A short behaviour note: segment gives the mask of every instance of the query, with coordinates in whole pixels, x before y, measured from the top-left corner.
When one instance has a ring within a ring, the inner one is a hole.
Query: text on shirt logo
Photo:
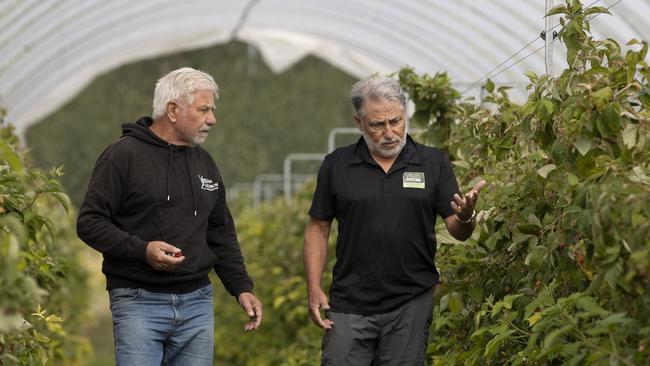
[[[403,188],[414,188],[425,189],[425,177],[424,172],[403,172]]]
[[[212,191],[220,189],[219,188],[219,184],[218,182],[214,182],[210,179],[199,175],[198,176],[201,182],[201,189],[208,191]]]

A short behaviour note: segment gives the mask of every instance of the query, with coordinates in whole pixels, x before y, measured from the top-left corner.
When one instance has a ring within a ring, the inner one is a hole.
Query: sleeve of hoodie
[[[208,228],[208,244],[218,257],[218,262],[215,264],[214,269],[227,290],[231,295],[236,297],[243,292],[251,292],[253,288],[253,283],[247,272],[241,250],[238,242],[233,218],[226,204],[225,190],[221,189],[219,193],[219,198],[218,203],[210,214]],[[220,187],[224,187],[223,182]]]
[[[111,160],[102,157],[98,161],[93,171],[87,192],[80,209],[77,221],[77,234],[87,244],[108,257],[130,261],[145,261],[147,242],[134,235],[132,235],[115,225],[113,218],[119,208],[125,193],[126,184],[125,175]]]

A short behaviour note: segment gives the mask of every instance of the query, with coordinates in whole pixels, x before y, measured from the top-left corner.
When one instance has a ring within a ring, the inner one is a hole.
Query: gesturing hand
[[[252,293],[248,292],[242,292],[238,297],[238,302],[250,319],[250,322],[246,324],[244,328],[246,331],[250,331],[258,329],[261,324],[263,317],[263,307],[262,302],[257,299]]]
[[[161,241],[150,241],[146,248],[146,261],[156,270],[172,272],[176,266],[185,260],[185,257],[181,254],[181,250],[168,243]],[[175,256],[177,255],[181,255],[180,257]]]
[[[308,291],[309,311],[310,317],[314,323],[321,328],[325,330],[331,329],[334,323],[329,319],[321,317],[321,310],[329,310],[328,300],[324,292],[319,288],[313,290]]]
[[[462,197],[457,194],[454,195],[454,199],[451,203],[451,207],[453,208],[456,213],[456,215],[460,221],[464,222],[472,219],[474,212],[476,203],[478,199],[480,190],[486,185],[486,180],[481,180],[467,193]]]

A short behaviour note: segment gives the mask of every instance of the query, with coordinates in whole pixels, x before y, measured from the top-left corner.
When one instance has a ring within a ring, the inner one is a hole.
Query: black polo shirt
[[[333,272],[333,281],[330,291],[330,305],[333,311],[366,315],[388,312],[425,290],[429,289],[437,283],[439,276],[434,263],[436,248],[434,229],[437,214],[445,218],[455,213],[449,204],[459,188],[447,155],[439,150],[416,143],[407,135],[407,142],[387,174],[372,158],[362,137],[357,143],[338,149],[326,156],[318,174],[317,185],[309,213],[312,218],[330,220],[336,218],[338,225],[338,235],[336,249],[337,260]]]

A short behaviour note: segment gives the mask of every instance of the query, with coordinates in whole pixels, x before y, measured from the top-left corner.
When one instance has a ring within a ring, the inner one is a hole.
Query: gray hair
[[[155,119],[163,116],[166,112],[167,103],[172,102],[183,102],[191,104],[193,101],[193,94],[198,91],[203,90],[208,90],[213,92],[215,99],[218,99],[218,87],[212,76],[204,72],[188,67],[184,67],[173,71],[164,76],[157,81],[154,93],[152,118]]]
[[[350,98],[358,117],[362,118],[364,115],[363,110],[364,104],[366,100],[388,100],[398,102],[406,112],[406,97],[402,89],[397,81],[391,78],[383,76],[373,76],[357,82],[353,86],[350,94]]]

